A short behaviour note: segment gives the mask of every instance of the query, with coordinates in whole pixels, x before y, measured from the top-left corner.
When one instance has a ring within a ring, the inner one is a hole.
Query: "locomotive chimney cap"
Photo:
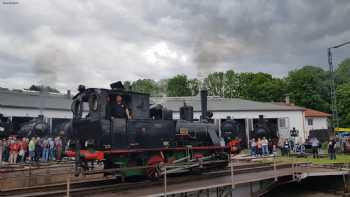
[[[124,86],[121,81],[118,81],[110,84],[111,89],[124,89]]]
[[[86,87],[83,85],[79,85],[78,87],[78,91],[81,92],[85,91]]]

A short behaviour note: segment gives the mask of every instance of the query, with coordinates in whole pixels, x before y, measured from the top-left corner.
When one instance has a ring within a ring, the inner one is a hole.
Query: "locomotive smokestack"
[[[205,86],[203,86],[200,92],[201,104],[201,118],[202,120],[206,120],[207,118],[207,100],[208,92]]]

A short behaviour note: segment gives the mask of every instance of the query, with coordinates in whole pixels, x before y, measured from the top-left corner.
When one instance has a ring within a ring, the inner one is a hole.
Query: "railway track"
[[[115,192],[137,188],[142,187],[148,187],[158,185],[158,186],[163,184],[163,180],[151,181],[126,182],[122,183],[121,182],[117,182],[115,178],[100,178],[96,179],[85,180],[69,183],[70,196],[82,196],[101,193],[108,192]],[[0,195],[1,196],[31,197],[34,196],[64,196],[67,192],[67,183],[62,183],[58,184],[54,184],[37,186],[32,187],[20,188],[8,190],[1,190]],[[216,169],[206,172],[199,174],[189,174],[181,176],[168,176],[168,184],[173,184],[180,183],[185,181],[187,182],[199,180],[208,179],[221,176],[226,176],[230,174],[230,169],[229,168],[221,170]],[[234,167],[234,174],[238,174],[250,172],[259,171],[270,170],[274,166],[270,163],[255,163],[251,164],[247,164]],[[285,168],[290,167],[290,164],[279,164],[276,168]]]

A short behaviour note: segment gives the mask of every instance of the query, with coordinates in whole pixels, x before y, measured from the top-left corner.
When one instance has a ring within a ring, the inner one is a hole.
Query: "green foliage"
[[[350,58],[347,58],[339,64],[337,68],[335,74],[336,72],[336,82],[337,84],[341,84],[350,82]]]
[[[304,66],[303,68],[289,72],[287,79],[287,90],[292,100],[296,105],[314,109],[326,112],[330,111],[329,110],[329,103],[330,99],[329,92],[330,83],[329,78],[329,73],[320,68],[313,66]]]
[[[167,96],[173,96],[171,97],[178,96],[191,96],[191,89],[189,88],[187,76],[185,75],[177,75],[174,77],[169,79],[167,85]]]
[[[131,86],[133,91],[150,94],[150,95],[155,96],[159,94],[159,89],[158,85],[154,80],[150,79],[141,79],[134,81]]]
[[[224,94],[223,96],[227,98],[232,98],[239,97],[238,91],[239,87],[239,74],[236,73],[232,70],[227,70],[224,76]]]
[[[200,81],[197,79],[196,78],[188,80],[188,87],[191,91],[191,96],[194,96],[198,94],[199,92],[200,85]]]
[[[273,78],[270,74],[264,73],[258,72],[260,73],[241,73],[239,77],[239,93],[240,97],[247,99],[258,101],[270,102],[275,101],[281,101],[284,97],[286,93],[285,85],[285,81],[283,79],[279,79]]]
[[[208,91],[208,95],[215,96],[219,96],[223,97],[224,95],[224,73],[222,72],[216,72],[209,74],[207,78],[205,79],[205,83],[206,83]]]
[[[346,83],[345,83],[338,86],[336,91],[337,99],[337,105],[339,121],[341,127],[350,127],[350,86],[350,82]]]

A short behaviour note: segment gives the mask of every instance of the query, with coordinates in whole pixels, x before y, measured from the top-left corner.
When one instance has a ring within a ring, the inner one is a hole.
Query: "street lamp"
[[[336,97],[335,78],[334,68],[332,60],[332,49],[334,49],[342,47],[346,45],[350,44],[350,41],[337,45],[333,46],[328,48],[328,61],[331,78],[331,103],[332,121],[332,127],[333,129],[337,127],[339,127],[339,123],[337,109],[337,105],[336,107],[337,102]]]

